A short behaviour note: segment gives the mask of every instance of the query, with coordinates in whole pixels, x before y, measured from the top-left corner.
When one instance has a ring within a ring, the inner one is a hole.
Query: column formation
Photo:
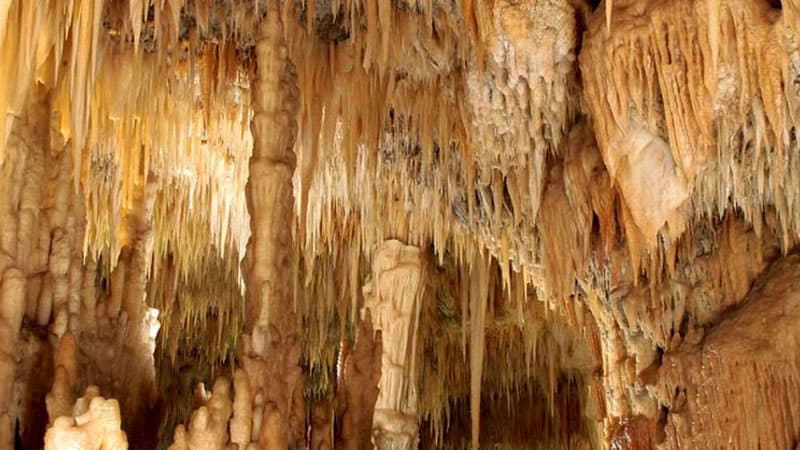
[[[260,25],[256,46],[257,70],[251,86],[254,116],[251,123],[254,145],[249,167],[250,171],[246,192],[251,231],[243,267],[246,285],[246,316],[245,331],[240,349],[240,360],[246,374],[247,390],[252,396],[251,411],[234,411],[234,421],[240,425],[233,440],[245,449],[249,441],[262,449],[286,449],[303,440],[304,409],[302,372],[298,365],[301,350],[293,302],[292,256],[293,252],[294,197],[292,178],[296,165],[294,146],[296,135],[296,117],[299,107],[296,74],[288,55],[278,2],[268,2],[267,16]]]

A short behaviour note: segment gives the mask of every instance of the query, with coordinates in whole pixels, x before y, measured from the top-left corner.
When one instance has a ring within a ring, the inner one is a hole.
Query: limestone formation
[[[203,405],[193,412],[189,425],[185,429],[182,424],[175,431],[175,438],[170,450],[192,450],[197,449],[220,450],[227,450],[229,441],[228,424],[233,412],[233,405],[230,396],[231,387],[230,381],[224,378],[217,378],[211,393],[206,393],[203,385],[199,386],[196,400]]]
[[[125,432],[121,430],[120,404],[114,399],[106,399],[100,396],[98,388],[91,385],[86,391],[84,395],[76,400],[71,414],[56,418],[44,437],[44,449],[49,450],[69,450],[74,449],[97,450],[125,450],[129,447]]]
[[[0,366],[0,448],[165,449],[181,450],[490,448],[649,449],[695,448],[796,449],[800,441],[795,334],[800,232],[800,0],[0,0]]]
[[[335,443],[335,447],[350,450],[370,447],[372,443],[373,420],[381,376],[382,356],[382,341],[380,333],[374,333],[372,322],[372,314],[365,314],[364,319],[360,321],[355,343],[351,351],[347,351],[346,347],[340,351],[340,357],[343,362],[343,368],[337,384],[337,404],[339,411],[336,415],[340,422],[340,430],[339,438]]]
[[[416,447],[418,439],[416,368],[416,341],[423,284],[421,255],[418,248],[405,245],[395,239],[384,243],[374,254],[371,281],[364,286],[365,306],[364,315],[370,315],[375,330],[381,332],[382,353],[380,381],[373,422],[373,441],[377,448],[390,450]]]
[[[293,195],[292,175],[296,164],[293,148],[296,132],[296,114],[299,101],[293,64],[288,56],[282,20],[275,2],[269,2],[267,16],[258,31],[255,51],[257,67],[252,86],[252,105],[254,113],[251,125],[254,143],[246,194],[251,221],[251,235],[243,265],[246,287],[245,333],[240,349],[243,368],[247,374],[254,418],[251,441],[264,449],[281,449],[296,445],[303,437],[304,406],[302,399],[302,372],[298,365],[300,354],[297,320],[294,311],[292,275],[293,235],[292,227]]]

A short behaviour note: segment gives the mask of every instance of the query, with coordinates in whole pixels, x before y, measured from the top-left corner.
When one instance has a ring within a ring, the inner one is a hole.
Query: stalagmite
[[[375,330],[381,332],[382,352],[379,391],[373,421],[374,444],[377,448],[390,450],[417,448],[418,436],[416,355],[417,335],[423,287],[422,256],[418,248],[406,245],[395,239],[383,243],[374,253],[370,280],[364,287],[365,306],[364,313],[370,315]]]
[[[358,333],[352,351],[346,353],[341,371],[341,375],[337,386],[337,404],[341,430],[334,447],[346,450],[356,450],[371,447],[374,411],[379,394],[379,383],[381,379],[382,347],[381,332],[374,333],[372,322],[372,313],[366,315],[359,323]]]
[[[231,385],[230,381],[223,377],[216,380],[211,393],[206,393],[204,386],[200,385],[196,394],[196,401],[202,405],[192,413],[191,419],[187,428],[182,425],[175,429],[174,442],[168,450],[225,450],[229,448],[228,424],[233,412],[233,405],[230,397]]]
[[[331,450],[334,448],[333,441],[333,417],[331,404],[327,403],[318,403],[313,406],[311,412],[310,424],[309,449],[320,450]]]
[[[56,418],[44,437],[44,450],[128,450],[128,443],[125,432],[121,430],[121,421],[119,403],[114,399],[107,399],[100,396],[99,389],[91,385],[86,391],[84,395],[75,401],[71,415]]]
[[[175,428],[169,450],[230,450],[259,448],[257,444],[251,442],[253,419],[253,400],[250,395],[248,377],[242,369],[236,369],[232,387],[229,379],[223,376],[216,379],[211,392],[207,392],[204,384],[199,384],[194,391],[194,403],[196,407],[191,414],[187,425],[181,424]]]
[[[230,428],[231,442],[239,447],[239,449],[246,449],[251,441],[253,422],[252,396],[247,375],[242,369],[237,369],[234,375],[234,394],[232,418],[230,422]]]
[[[60,416],[71,416],[75,399],[73,393],[76,389],[78,380],[76,371],[77,355],[76,340],[69,332],[60,339],[59,345],[55,357],[55,369],[52,389],[46,398],[48,413],[50,420],[52,425]]]
[[[77,399],[73,396],[79,382],[77,362],[77,343],[75,338],[69,331],[60,338],[58,348],[55,355],[55,371],[52,389],[47,395],[46,401],[50,424],[44,438],[45,449],[50,450],[84,449],[89,450],[126,450],[128,446],[126,435],[121,429],[120,404],[114,399],[106,399],[100,396],[100,389],[96,386],[87,387],[84,396]]]

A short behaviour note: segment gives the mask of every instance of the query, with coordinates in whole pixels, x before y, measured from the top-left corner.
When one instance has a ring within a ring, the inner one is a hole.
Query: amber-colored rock
[[[0,448],[118,448],[190,450],[479,448],[730,448],[795,449],[800,441],[796,296],[800,213],[800,0],[225,0],[0,0]]]
[[[382,351],[382,344],[381,333],[375,333],[372,324],[372,314],[368,312],[359,324],[358,333],[352,351],[345,352],[343,368],[337,384],[337,415],[340,421],[340,432],[336,440],[335,448],[342,448],[348,450],[367,448],[371,445],[373,425],[374,410],[379,393],[379,384],[381,377]]]

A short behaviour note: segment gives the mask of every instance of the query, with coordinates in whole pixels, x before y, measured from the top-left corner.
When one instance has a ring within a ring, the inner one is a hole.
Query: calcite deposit
[[[800,0],[0,0],[0,375],[0,448],[93,450],[478,449],[796,449],[800,443],[800,389],[797,382],[800,213]]]
[[[125,432],[121,430],[120,406],[117,400],[104,398],[99,395],[99,388],[92,386],[86,389],[85,395],[76,400],[71,413],[56,417],[44,436],[44,449],[49,450],[70,450],[74,449],[97,450],[128,450],[128,443]]]
[[[339,420],[340,431],[334,444],[336,448],[354,450],[371,446],[376,403],[378,398],[383,354],[381,331],[376,333],[372,324],[372,313],[368,312],[359,323],[355,343],[350,351],[345,340],[340,353],[341,369],[337,380],[336,401],[336,416]]]
[[[423,285],[422,263],[419,248],[407,246],[396,240],[384,242],[374,253],[371,281],[364,287],[365,307],[363,314],[368,316],[375,330],[380,331],[382,344],[380,377],[373,421],[373,440],[376,447],[390,449],[403,449],[417,446],[419,435],[416,377],[416,337],[419,324],[420,302]]]

